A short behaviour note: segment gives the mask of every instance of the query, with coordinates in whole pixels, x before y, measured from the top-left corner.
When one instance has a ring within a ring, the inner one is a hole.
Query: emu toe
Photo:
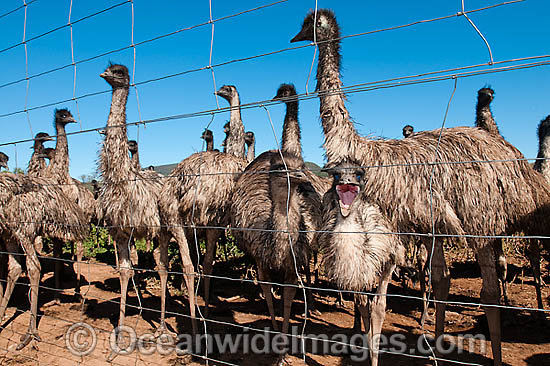
[[[20,341],[22,342],[17,346],[16,350],[18,351],[22,349],[32,341],[33,339],[37,341],[37,342],[41,342],[41,339],[37,332],[28,332],[23,335],[22,334]]]

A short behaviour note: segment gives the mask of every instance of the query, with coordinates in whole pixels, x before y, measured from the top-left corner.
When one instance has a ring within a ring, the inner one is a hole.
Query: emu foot
[[[84,299],[80,291],[75,291],[74,295],[73,293],[72,302],[74,302],[81,303]]]
[[[173,337],[177,336],[177,334],[173,332],[168,330],[164,324],[160,325],[159,326],[154,333],[154,337],[157,339],[163,336],[163,335],[167,335]]]
[[[287,353],[284,354],[279,356],[277,360],[277,366],[287,366],[291,365],[291,362],[289,358]]]
[[[21,350],[33,340],[36,340],[37,342],[41,342],[41,338],[40,337],[36,331],[32,332],[28,331],[28,332],[21,336],[20,341],[21,342],[16,348],[17,351]]]

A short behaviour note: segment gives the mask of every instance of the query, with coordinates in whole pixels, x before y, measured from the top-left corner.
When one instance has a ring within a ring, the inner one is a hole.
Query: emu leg
[[[61,286],[61,282],[63,275],[63,263],[61,260],[62,252],[62,248],[63,242],[58,239],[54,239],[53,244],[53,253],[55,262],[54,263],[54,288],[55,286],[54,295],[54,299],[56,303],[60,303],[60,291],[62,290]]]
[[[388,264],[381,276],[376,295],[370,302],[370,319],[371,323],[369,329],[368,338],[371,361],[371,365],[374,366],[378,365],[379,349],[379,342],[383,324],[385,318],[386,300],[387,288],[391,278],[391,276],[395,268],[395,264]]]
[[[217,247],[217,243],[218,239],[222,236],[219,230],[212,229],[208,229],[206,233],[206,253],[204,259],[203,265],[204,279],[204,290],[205,312],[204,311],[205,316],[208,316],[209,308],[211,275],[213,270],[213,265],[215,257]]]
[[[81,282],[81,267],[84,249],[83,248],[83,244],[81,241],[77,241],[79,242],[76,242],[76,257],[75,264],[76,270],[75,268],[76,275],[75,294],[75,298],[80,299],[81,299],[81,294],[80,290]]]
[[[540,253],[540,245],[539,240],[531,239],[529,243],[529,257],[532,269],[535,286],[535,288],[537,299],[537,307],[542,310],[544,307],[542,296],[541,287]]]
[[[435,299],[439,301],[435,303],[436,315],[436,324],[435,331],[436,339],[443,335],[445,324],[446,299],[447,301],[450,285],[450,274],[446,265],[445,259],[443,251],[442,241],[437,240],[433,249],[432,264],[432,282]]]
[[[362,325],[361,323],[362,319],[361,317],[361,313],[358,307],[357,303],[354,302],[354,318],[353,331],[356,333],[360,333],[362,329]]]
[[[283,317],[282,333],[288,333],[289,324],[292,307],[293,301],[295,297],[296,291],[297,290],[295,286],[284,286],[283,293],[283,302],[284,306]],[[292,272],[292,274],[285,276],[285,284],[289,284],[294,285],[297,283],[296,274]]]
[[[417,267],[419,274],[420,287],[420,291],[422,296],[422,313],[420,323],[422,326],[425,322],[426,318],[428,314],[428,298],[426,288],[426,277],[429,270],[428,265],[428,253],[427,248],[425,243],[420,242],[418,245],[417,256]]]
[[[117,243],[116,247],[118,254],[118,258],[119,260],[117,264],[119,273],[121,291],[120,310],[118,326],[120,327],[124,325],[125,319],[125,314],[128,286],[128,282],[133,275],[134,272],[130,258],[130,250],[129,246],[132,245],[131,240],[125,235],[116,233],[112,235]]]
[[[497,239],[492,244],[496,260],[495,264],[496,264],[497,275],[499,279],[502,286],[503,297],[505,305],[509,305],[509,301],[507,295],[507,280],[506,282],[507,274],[507,264],[503,249],[503,243],[502,239]]]
[[[37,323],[38,301],[39,281],[40,283],[41,267],[37,255],[32,244],[29,240],[28,242],[22,242],[23,247],[26,249],[26,262],[30,285],[30,317],[29,326],[26,334],[23,335],[20,340],[22,342],[17,346],[16,350],[20,350],[28,344],[34,339],[41,342],[41,339],[38,335],[36,324]]]
[[[486,245],[477,252],[477,260],[480,266],[483,281],[481,293],[481,302],[485,304],[499,304],[500,296],[500,288],[495,263],[494,253],[490,246]],[[496,366],[502,365],[501,343],[500,309],[493,307],[484,307],[489,327],[494,364]]]
[[[188,242],[184,232],[182,228],[178,226],[175,226],[170,229],[179,247],[184,275],[184,281],[186,285],[188,296],[192,329],[193,335],[195,335],[197,331],[195,293],[194,285],[195,277],[195,268],[191,259]]]
[[[168,246],[169,238],[165,234],[161,234],[161,237],[159,241],[159,245],[155,248],[153,254],[156,264],[156,269],[159,275],[161,284],[161,308],[160,323],[155,333],[155,336],[158,337],[166,332],[165,321],[166,299],[167,284],[168,274],[167,270],[168,268]]]
[[[276,319],[273,303],[272,290],[271,292],[272,287],[270,284],[260,283],[260,287],[261,287],[265,297],[268,308],[270,314],[273,327],[275,331],[279,331],[278,325]],[[268,282],[270,279],[269,277],[261,265],[258,265],[258,277],[260,281]]]
[[[0,320],[2,320],[5,314],[9,301],[17,280],[20,276],[22,272],[22,268],[21,266],[14,256],[10,254],[8,257],[8,267],[7,282],[6,286],[0,305]],[[7,251],[11,253],[15,253],[17,251],[17,247],[13,245],[7,245]]]
[[[3,254],[0,254],[0,297],[3,297],[4,291],[4,282],[7,278],[8,262],[8,258],[7,254]],[[8,252],[6,251],[4,243],[0,237],[0,250],[4,252]],[[0,302],[1,304],[1,299]]]

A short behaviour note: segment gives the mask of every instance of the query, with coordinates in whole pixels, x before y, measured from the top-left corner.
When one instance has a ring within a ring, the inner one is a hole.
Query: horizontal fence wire
[[[125,123],[125,126],[144,126],[148,124],[204,116],[214,116],[234,109],[265,108],[273,128],[267,107],[290,100],[286,99],[257,101],[234,107],[220,108],[216,98],[216,108],[212,109],[142,120],[137,86],[161,81],[201,71],[210,70],[215,91],[216,83],[213,69],[307,47],[318,47],[321,41],[212,64],[212,59],[215,23],[284,3],[290,0],[276,1],[214,19],[210,1],[210,20],[134,43],[134,0],[125,0],[71,22],[70,13],[68,23],[31,37],[23,37],[23,41],[0,50],[0,55],[21,45],[26,46],[31,42],[68,27],[71,35],[71,63],[30,75],[27,70],[26,77],[1,84],[0,89],[26,81],[28,99],[29,81],[70,67],[74,67],[73,94],[71,99],[33,106],[25,105],[24,109],[0,114],[2,118],[32,111],[86,98],[112,92],[108,90],[92,92],[76,96],[76,66],[109,55],[133,48],[133,67],[131,88],[135,88],[139,120]],[[462,16],[469,22],[486,44],[490,57],[487,63],[444,69],[345,86],[337,90],[327,90],[299,94],[291,100],[307,100],[329,95],[362,93],[377,90],[449,80],[455,80],[455,87],[458,79],[502,72],[522,70],[550,65],[550,54],[494,61],[489,42],[468,16],[468,14],[525,1],[514,0],[466,11],[462,0],[462,10],[450,15],[427,19],[391,27],[347,35],[327,42],[405,28]],[[211,25],[210,57],[208,65],[142,81],[135,82],[136,46],[154,42],[189,30]],[[83,59],[75,61],[73,45],[73,25],[120,7],[130,2],[132,15],[132,44]],[[191,276],[198,280],[206,278],[221,281],[289,287],[303,290],[305,311],[302,333],[286,335],[303,341],[321,341],[364,350],[368,348],[344,342],[308,336],[306,331],[307,309],[306,290],[334,295],[343,294],[390,297],[403,300],[424,301],[422,296],[387,293],[382,294],[368,291],[354,291],[308,285],[302,282],[302,276],[294,262],[298,284],[216,275],[206,275],[199,267],[192,273],[168,270],[168,275],[181,276]],[[550,237],[539,235],[502,235],[448,234],[436,232],[432,224],[432,232],[389,232],[298,230],[297,233],[329,233],[408,236],[413,238],[430,239],[434,244],[436,239],[505,239],[544,240]],[[436,148],[433,161],[407,164],[395,164],[352,167],[348,169],[386,169],[411,166],[423,166],[432,169],[432,179],[437,166],[463,164],[502,164],[523,161],[536,161],[544,158],[523,158],[503,160],[438,161]],[[216,330],[207,331],[206,324],[235,328],[245,331],[277,335],[282,333],[274,330],[256,328],[241,324],[223,321],[204,316],[197,304],[198,316],[193,317],[183,312],[166,311],[167,316],[198,320],[204,324],[204,335],[216,334]],[[320,172],[325,170],[305,169],[292,170],[286,169],[239,173],[224,171],[209,173],[182,174],[153,177],[145,177],[138,173],[133,178],[123,179],[119,183],[192,177],[227,175],[286,173],[290,186],[289,173],[309,171]],[[192,221],[176,225],[149,226],[152,230],[179,227],[195,232],[195,249],[200,256],[199,242],[196,233],[196,229],[231,231],[255,231],[290,234],[294,231],[248,227],[196,225]],[[530,307],[447,300],[441,301],[430,297],[426,301],[431,304],[443,303],[449,305],[477,308],[490,307],[506,310],[548,313],[550,310]],[[476,365],[480,364],[425,355],[412,354],[381,349],[379,352],[407,358],[461,365]],[[89,260],[77,261],[73,259],[59,258],[38,254],[39,259],[83,266],[98,266],[118,271],[118,266]],[[160,314],[160,309],[143,306],[132,276],[132,283],[138,299],[138,306],[127,302],[126,306],[139,311],[135,327],[142,318],[142,310]],[[90,299],[119,305],[120,301],[90,293],[92,283],[88,283],[88,288],[84,294],[81,313],[84,320],[84,303]],[[52,225],[62,227],[75,227],[64,223],[16,221],[2,220],[1,224],[8,228],[14,225]],[[202,360],[208,365],[210,361],[216,364],[235,365],[207,354],[189,354]],[[12,335],[27,335],[14,329],[14,325],[25,326],[15,319],[0,328],[5,329],[11,328]],[[0,15],[0,21],[5,17],[27,7],[38,0],[29,0],[23,5]],[[43,317],[73,325],[74,320],[44,313]],[[66,133],[67,136],[101,131],[105,126]],[[65,293],[71,289],[61,289],[40,284],[38,288],[56,293]],[[27,254],[2,250],[0,254],[22,259]],[[114,229],[135,228],[114,225],[95,225],[95,229]],[[105,361],[94,354],[76,358],[82,363],[86,360]],[[4,146],[33,142],[33,138],[0,143]],[[51,186],[70,186],[78,183],[62,184],[54,183],[38,184],[36,188]],[[16,357],[39,363],[40,359],[18,353]],[[132,267],[133,271],[157,273],[154,269],[136,267]],[[105,335],[114,331],[93,325],[92,328]],[[42,340],[48,346],[65,349],[64,345]],[[46,351],[41,346],[39,351],[54,358],[58,355]],[[13,351],[8,348],[0,347],[7,357]],[[439,134],[440,140],[445,131],[445,118]],[[52,336],[52,332],[40,328],[40,332]],[[18,282],[19,286],[27,286],[31,292],[30,284]],[[15,313],[22,314],[26,311],[15,308]],[[275,136],[277,147],[275,151],[282,152]],[[110,360],[114,365],[126,364]],[[0,283],[7,284],[7,279],[0,279]],[[134,362],[138,363],[138,355],[136,351]],[[147,363],[162,365],[148,359]],[[428,333],[422,325],[422,334]],[[447,107],[447,112],[452,100],[452,96]],[[194,205],[197,199],[196,191]]]
[[[321,95],[326,96],[326,95],[349,94],[406,86],[451,80],[482,75],[526,69],[550,65],[550,55],[541,55],[524,58],[520,58],[494,62],[494,65],[511,62],[539,59],[546,59],[543,61],[494,68],[456,73],[451,72],[473,68],[477,68],[487,64],[481,64],[461,67],[419,74],[412,76],[404,76],[372,82],[358,84],[346,87],[342,87],[341,90],[330,90],[306,94],[297,94],[296,98],[299,100],[307,100],[317,98]],[[213,115],[227,112],[237,108],[243,109],[258,108],[274,105],[284,102],[285,98],[281,98],[282,101],[266,100],[242,104],[238,107],[226,107],[168,116],[151,119],[125,123],[126,126],[136,126],[168,121]],[[37,109],[54,106],[60,103],[66,103],[75,100],[72,98],[66,100],[35,107],[9,114],[1,114],[0,118]],[[76,135],[93,132],[99,132],[109,127],[104,126],[66,133],[67,136]],[[33,142],[33,139],[22,139],[15,141],[0,143],[0,146],[15,145],[28,142]],[[74,98],[79,99],[87,97],[112,92],[110,91],[101,91]],[[445,75],[424,77],[423,76],[436,74],[443,72],[449,73]],[[400,81],[404,79],[411,79],[416,77],[421,77],[416,80]]]
[[[241,62],[253,60],[280,53],[303,48],[315,46],[315,44],[311,43],[309,44],[295,46],[242,58],[238,58],[215,64],[203,66],[199,68],[191,69],[172,74],[150,79],[132,84],[129,86],[141,85],[164,80],[188,74]],[[454,14],[443,17],[409,23],[405,25],[344,36],[316,43],[318,44],[327,43],[332,41],[355,37],[402,28],[434,21],[452,18],[458,15]],[[0,118],[6,117],[34,110],[50,107],[57,104],[69,102],[74,99],[62,100],[42,105],[32,107],[3,114],[0,114]],[[497,6],[508,5],[526,0],[514,0],[516,1],[506,2],[466,12],[467,13],[482,11],[493,8]],[[112,90],[105,90],[85,94],[76,98],[81,99],[103,94],[110,92]],[[116,50],[116,52],[131,48],[136,45],[130,45],[124,48]],[[105,53],[98,56],[86,60],[91,60],[106,55]],[[211,24],[210,22],[200,23],[199,26]],[[73,65],[71,64],[58,68],[62,69]],[[26,80],[26,78],[15,82],[20,82]],[[481,65],[490,65],[490,62]],[[278,4],[278,2],[272,4]]]

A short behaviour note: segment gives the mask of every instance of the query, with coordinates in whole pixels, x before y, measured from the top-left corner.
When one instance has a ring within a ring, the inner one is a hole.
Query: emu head
[[[46,141],[51,141],[52,139],[52,138],[48,133],[44,132],[40,132],[36,134],[34,140],[38,142],[42,143]]]
[[[1,169],[2,168],[9,169],[7,162],[8,162],[9,158],[5,153],[1,152],[0,153],[0,171]]]
[[[409,125],[405,125],[403,128],[402,132],[404,137],[406,138],[409,137],[414,134],[414,130],[413,126]]]
[[[278,100],[280,99],[285,102],[295,101],[298,99],[292,97],[296,95],[296,90],[294,85],[292,84],[287,84],[285,83],[280,85],[277,91],[277,93],[273,100]]]
[[[245,142],[247,146],[251,146],[255,141],[255,136],[253,132],[251,131],[247,131],[244,136]]]
[[[231,104],[232,101],[238,101],[238,93],[236,87],[232,85],[223,85],[219,90],[215,92],[215,94],[223,98],[229,102]]]
[[[211,130],[207,129],[205,129],[201,136],[201,139],[203,139],[207,142],[209,142],[213,141],[213,134]]]
[[[334,13],[328,9],[319,9],[316,14],[314,10],[309,12],[304,21],[300,31],[290,42],[307,41],[324,41],[339,38],[339,28]],[[316,39],[314,36],[314,30],[316,33]]]
[[[69,123],[76,123],[76,121],[71,113],[68,109],[64,108],[65,109],[56,109],[55,112],[55,124],[58,124],[65,125]]]
[[[490,104],[494,98],[494,90],[488,87],[484,87],[478,91],[478,106],[483,107],[481,106],[486,106]]]
[[[230,130],[230,123],[229,121],[225,123],[224,126],[224,130],[223,130],[226,135],[229,134]]]
[[[137,153],[138,151],[138,146],[137,141],[133,140],[129,140],[128,143],[128,148],[129,152],[133,155]]]
[[[118,88],[125,88],[129,87],[130,79],[128,70],[126,66],[118,64],[110,64],[104,72],[100,74],[100,78],[101,77],[107,81],[113,88],[113,89]]]
[[[331,167],[325,170],[331,175],[333,180],[332,187],[336,194],[339,208],[343,217],[349,216],[354,204],[357,200],[357,198],[364,189],[364,182],[365,170],[360,167],[358,163],[344,162]]]

